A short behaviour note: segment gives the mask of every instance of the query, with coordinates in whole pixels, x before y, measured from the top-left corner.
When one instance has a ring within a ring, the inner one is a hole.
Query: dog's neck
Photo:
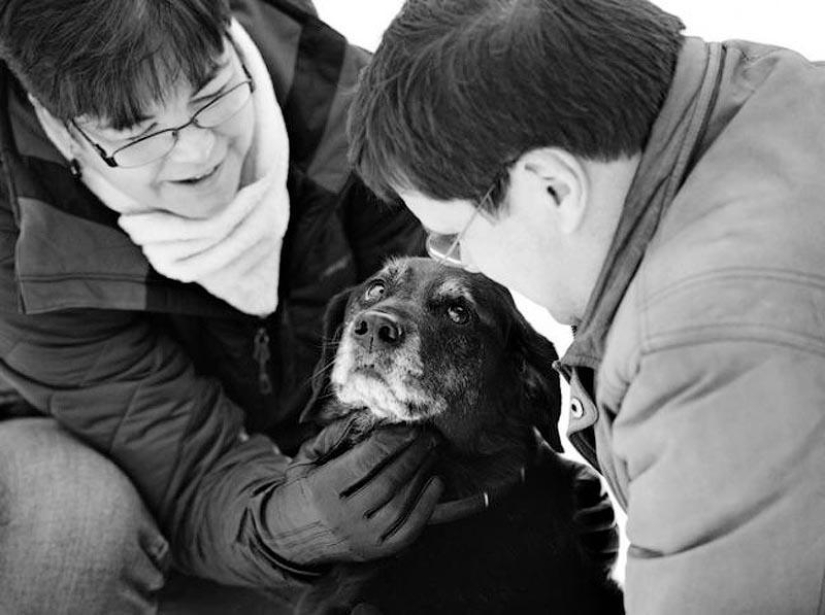
[[[434,472],[442,479],[445,489],[441,501],[451,501],[498,492],[520,482],[526,471],[536,462],[540,438],[531,425],[517,421],[507,421],[488,427],[480,430],[475,441],[458,444],[445,437],[438,448],[439,456]],[[356,414],[354,427],[349,434],[351,444],[361,441],[380,425],[385,423],[367,408],[354,409],[343,405],[334,398],[326,401],[326,413],[328,417],[340,417]],[[441,432],[436,426],[428,428]]]
[[[439,448],[439,457],[436,467],[436,472],[444,482],[445,488],[443,499],[450,500],[496,490],[503,485],[517,482],[526,470],[535,463],[539,441],[534,429],[528,424],[507,422],[483,430],[473,444],[463,443],[459,446],[445,437]],[[333,411],[333,415],[356,414],[355,427],[350,433],[350,439],[353,444],[367,437],[370,432],[383,423],[367,408],[355,410],[338,406],[338,412]],[[328,409],[339,405],[338,400],[329,400]]]
[[[521,480],[526,470],[534,463],[537,447],[535,436],[531,433],[524,433],[517,436],[502,437],[488,443],[483,452],[469,454],[456,450],[447,442],[441,447],[439,460],[436,467],[436,471],[445,484],[444,500],[458,499],[485,492],[491,492]]]

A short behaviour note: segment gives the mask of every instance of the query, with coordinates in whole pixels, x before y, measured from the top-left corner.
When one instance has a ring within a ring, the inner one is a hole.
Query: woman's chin
[[[196,183],[173,183],[167,192],[164,209],[181,216],[194,219],[203,219],[215,216],[231,203],[238,191],[240,180],[240,167],[229,160],[225,160],[216,170],[213,174],[204,180]]]

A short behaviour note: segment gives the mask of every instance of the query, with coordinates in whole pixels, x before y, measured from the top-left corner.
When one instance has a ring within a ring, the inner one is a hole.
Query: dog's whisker
[[[335,364],[335,358],[333,357],[329,362],[322,366],[316,369],[320,373],[324,373],[333,369]]]

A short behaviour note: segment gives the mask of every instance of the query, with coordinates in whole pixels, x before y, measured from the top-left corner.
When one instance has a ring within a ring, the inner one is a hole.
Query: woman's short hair
[[[114,128],[121,129],[137,124],[151,103],[162,103],[171,86],[183,79],[195,87],[200,87],[209,79],[222,52],[230,18],[228,0],[0,0],[0,56],[26,89],[55,117],[64,121],[84,115],[104,120]]]
[[[385,34],[370,65],[362,73],[359,90],[350,112],[350,159],[366,183],[384,199],[395,198],[394,187],[412,188],[436,199],[481,199],[508,164],[535,147],[560,147],[576,155],[596,160],[609,160],[641,151],[669,88],[683,41],[681,20],[642,0],[408,0]]]

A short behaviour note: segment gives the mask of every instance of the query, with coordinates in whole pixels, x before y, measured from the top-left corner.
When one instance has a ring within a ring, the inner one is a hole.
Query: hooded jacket
[[[283,561],[262,529],[262,497],[282,476],[291,446],[303,435],[295,426],[320,349],[321,318],[329,297],[375,271],[387,256],[420,252],[424,233],[408,211],[379,202],[349,171],[346,161],[345,117],[359,70],[370,57],[298,5],[286,0],[233,0],[233,15],[253,38],[269,69],[290,138],[290,219],[282,251],[278,310],[265,320],[244,315],[194,284],[179,283],[159,275],[116,223],[117,216],[69,173],[67,164],[44,134],[22,88],[3,64],[0,68],[0,374],[32,404],[117,463],[135,483],[172,545],[176,563],[182,570],[226,583],[260,585],[302,578],[302,573]]]
[[[731,613],[824,613],[825,561],[825,197],[825,69],[788,50],[738,41],[717,44],[690,38],[684,44],[671,87],[642,156],[609,253],[576,336],[558,367],[571,383],[570,437],[578,449],[603,473],[627,515],[626,605],[630,614]]]

